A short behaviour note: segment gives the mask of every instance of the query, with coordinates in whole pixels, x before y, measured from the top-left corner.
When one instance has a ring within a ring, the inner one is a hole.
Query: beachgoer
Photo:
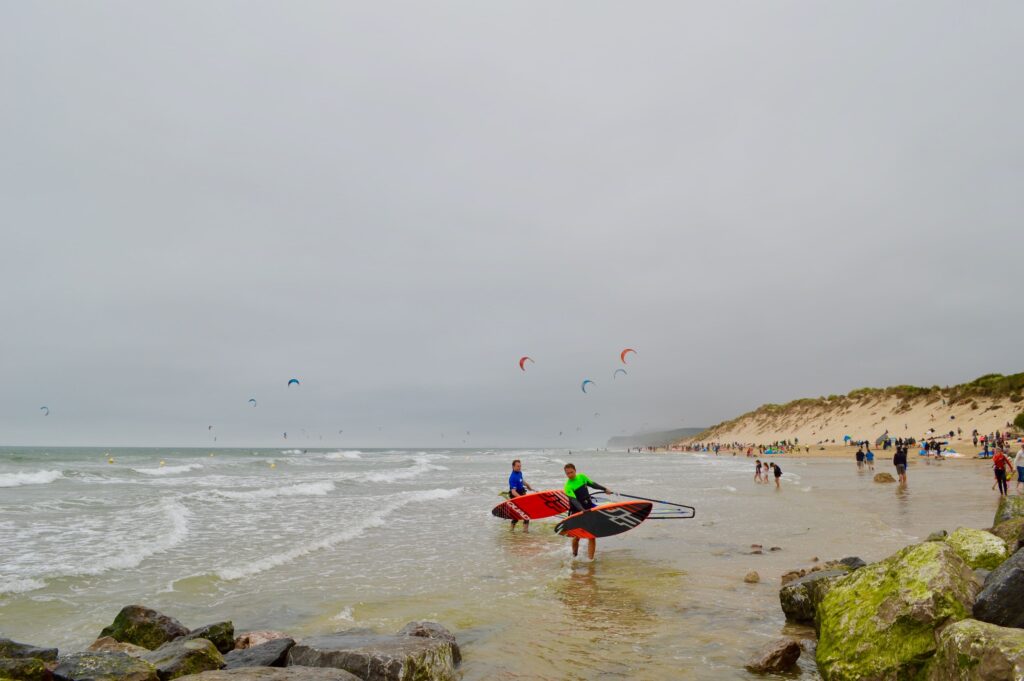
[[[782,471],[780,466],[776,463],[772,461],[771,465],[774,471],[775,486],[780,489],[780,479],[782,475]]]
[[[903,446],[897,445],[896,452],[893,458],[893,463],[896,469],[899,479],[900,485],[905,486],[907,482],[906,474],[907,462],[907,448]]]
[[[528,489],[531,492],[535,491],[524,479],[521,470],[522,465],[520,459],[515,459],[512,463],[512,472],[509,478],[509,499],[526,494]],[[528,531],[529,525],[529,519],[524,519],[524,531]],[[514,518],[511,522],[511,528],[514,529],[518,521]]]
[[[762,476],[762,464],[759,458],[756,462],[755,474],[754,479],[755,483],[761,482]]]
[[[874,471],[874,455],[869,446],[865,453],[865,460],[869,470]]]
[[[1001,450],[997,450],[993,458],[992,463],[995,474],[996,482],[999,488],[1000,495],[1005,497],[1008,493],[1007,486],[1007,470],[1010,466],[1010,463]]]
[[[856,458],[858,470],[860,470],[863,468],[865,455],[862,449],[859,446],[855,456]]]
[[[575,465],[569,462],[563,467],[567,480],[563,489],[569,500],[570,506],[570,515],[579,512],[592,508],[596,505],[591,498],[588,487],[592,487],[610,494],[611,490],[593,481],[583,474],[577,472]],[[593,561],[596,551],[596,538],[588,538],[588,558]],[[572,552],[574,557],[578,556],[579,542],[579,537],[573,537],[572,544]]]
[[[1017,478],[1016,491],[1019,491],[1022,480],[1024,477],[1024,443],[1015,455],[1014,463],[1017,471]]]

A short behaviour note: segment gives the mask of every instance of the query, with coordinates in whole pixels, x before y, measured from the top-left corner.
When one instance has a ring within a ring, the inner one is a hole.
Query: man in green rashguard
[[[591,480],[583,474],[578,474],[574,464],[568,463],[563,467],[567,480],[563,489],[569,500],[570,506],[569,515],[592,508],[596,505],[591,498],[588,487],[592,487],[607,493],[612,493],[611,490]],[[588,538],[588,558],[593,561],[596,551],[596,539]],[[574,557],[578,556],[579,537],[573,537],[572,542],[572,552]]]

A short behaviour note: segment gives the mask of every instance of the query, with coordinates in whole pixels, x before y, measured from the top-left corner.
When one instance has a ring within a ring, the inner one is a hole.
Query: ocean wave
[[[362,458],[362,452],[358,450],[348,450],[344,451],[329,452],[324,457],[331,460],[337,460],[348,459],[353,460]]]
[[[236,500],[255,500],[286,496],[324,496],[335,489],[335,483],[330,481],[323,482],[301,483],[289,486],[265,488],[246,491],[212,490],[214,494]]]
[[[365,515],[342,530],[328,535],[308,544],[293,547],[289,550],[278,552],[240,566],[223,568],[215,573],[221,579],[230,581],[249,577],[286,564],[309,554],[331,548],[336,545],[359,537],[370,529],[383,526],[390,515],[407,505],[453,498],[462,492],[462,488],[450,489],[439,489],[416,491],[396,498],[373,513]]]
[[[199,469],[203,468],[203,464],[193,463],[175,466],[162,466],[150,468],[132,468],[131,470],[141,474],[153,476],[161,476],[177,474]]]
[[[36,590],[46,587],[46,582],[32,578],[4,577],[0,579],[0,594],[18,594]]]
[[[27,473],[20,473],[0,474],[0,487],[16,487],[25,485],[40,484],[47,484],[64,477],[62,471],[50,470],[44,470]]]
[[[349,480],[358,482],[385,483],[415,479],[428,472],[449,470],[445,467],[431,463],[433,459],[431,455],[421,455],[413,458],[414,465],[410,467],[362,472],[342,472],[334,475],[335,479]]]
[[[304,450],[296,449],[291,449],[287,450],[281,450],[280,453],[282,454],[289,455],[302,454]]]

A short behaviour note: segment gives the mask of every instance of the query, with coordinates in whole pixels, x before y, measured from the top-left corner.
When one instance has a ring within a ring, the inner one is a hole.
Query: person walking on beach
[[[531,492],[536,491],[524,479],[521,469],[522,465],[520,459],[515,459],[512,463],[512,472],[509,478],[509,498],[512,499],[518,496],[522,496],[526,494],[528,489]],[[529,525],[529,519],[524,519],[524,531],[528,531]],[[514,529],[518,521],[515,519],[511,519],[511,529]]]
[[[871,451],[870,446],[868,446],[865,455],[865,461],[867,466],[870,471],[874,471],[874,453]]]
[[[589,479],[586,475],[578,473],[574,463],[568,463],[563,467],[567,479],[563,490],[569,499],[570,507],[570,515],[592,508],[596,505],[591,498],[588,487],[594,488],[609,494],[613,491]],[[588,559],[593,560],[596,552],[596,538],[588,538]],[[579,537],[572,537],[572,553],[575,558],[578,554],[579,542]]]
[[[1017,472],[1017,483],[1015,489],[1018,493],[1024,477],[1024,445],[1023,443],[1015,456],[1014,462]]]
[[[905,487],[907,483],[906,473],[907,463],[907,447],[902,445],[897,445],[893,459],[893,463],[896,469],[900,485]]]
[[[757,458],[756,463],[755,474],[754,479],[755,483],[760,483],[762,479],[762,465],[761,461]]]
[[[1000,495],[1005,497],[1008,493],[1007,484],[1007,469],[1010,468],[1010,462],[1004,454],[1002,450],[997,450],[993,458],[992,464],[995,473],[996,483],[999,488]]]
[[[775,485],[777,489],[780,488],[780,479],[782,475],[782,471],[780,466],[777,463],[773,462],[771,464],[774,474]]]
[[[859,446],[855,456],[856,458],[858,470],[862,470],[864,465],[864,458],[865,456],[862,448]]]

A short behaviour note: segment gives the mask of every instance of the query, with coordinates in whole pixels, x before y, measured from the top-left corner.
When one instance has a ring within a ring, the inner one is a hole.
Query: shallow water
[[[567,541],[551,533],[553,522],[536,521],[528,535],[489,515],[506,480],[511,458],[523,458],[526,479],[537,488],[560,486],[567,451],[385,450],[347,451],[308,450],[196,450],[0,449],[0,634],[35,643],[74,648],[86,646],[125,603],[145,602],[195,627],[221,618],[233,619],[237,630],[276,627],[300,636],[358,626],[393,631],[411,619],[437,619],[457,632],[464,649],[464,679],[753,679],[741,668],[747,656],[786,627],[778,602],[779,574],[846,554],[874,561],[934,530],[989,526],[996,502],[987,467],[974,461],[912,464],[908,489],[874,483],[847,461],[782,458],[783,488],[752,484],[752,460],[724,456],[574,452],[570,457],[589,477],[623,492],[681,501],[698,507],[695,520],[650,521],[623,535],[599,541],[597,562],[571,561]],[[817,678],[812,660],[801,660],[802,678]],[[747,570],[758,570],[762,583],[744,584]],[[749,555],[754,543],[765,545],[765,555]],[[877,469],[892,471],[885,459]]]

